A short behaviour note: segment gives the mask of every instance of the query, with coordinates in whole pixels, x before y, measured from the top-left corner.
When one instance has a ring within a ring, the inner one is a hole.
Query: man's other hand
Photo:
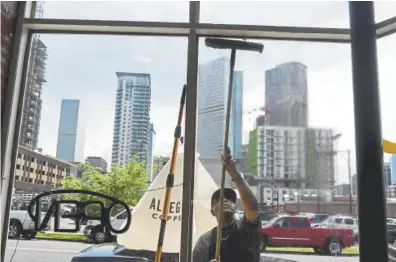
[[[221,156],[222,164],[226,166],[225,167],[229,175],[233,178],[238,175],[238,172],[236,166],[236,160],[231,154],[230,148],[228,146],[225,153],[226,154],[221,154]]]

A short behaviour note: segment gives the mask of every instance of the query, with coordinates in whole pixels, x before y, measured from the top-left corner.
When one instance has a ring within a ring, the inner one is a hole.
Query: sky
[[[60,112],[61,99],[80,99],[85,129],[85,155],[101,156],[110,162],[111,154],[115,100],[117,81],[115,72],[119,71],[151,74],[152,86],[152,96],[150,116],[157,134],[154,155],[162,154],[167,155],[171,152],[174,128],[176,121],[181,89],[186,80],[187,38],[155,37],[68,35],[41,34],[41,39],[47,47],[48,56],[46,78],[42,96],[43,102],[39,141],[39,145],[46,154],[56,155],[57,130]],[[339,150],[352,150],[352,171],[355,172],[353,103],[352,96],[351,57],[349,44],[329,44],[302,42],[270,41],[257,41],[265,45],[263,54],[242,51],[237,53],[236,70],[244,71],[244,141],[252,125],[249,121],[254,115],[247,113],[252,109],[264,105],[265,80],[264,75],[266,70],[274,67],[278,64],[293,61],[304,63],[308,68],[309,125],[313,127],[333,128],[342,135],[337,144]],[[201,6],[201,22],[270,25],[326,27],[349,27],[348,2],[214,2],[202,1]],[[156,21],[188,22],[188,2],[61,2],[55,1],[44,3],[44,18]],[[396,33],[378,41],[378,57],[383,137],[396,142],[396,111],[393,104],[396,97],[396,76],[393,71],[396,66]],[[396,2],[376,2],[376,21],[379,22],[396,15]],[[230,52],[208,49],[201,38],[199,45],[199,64],[224,56],[228,56]],[[338,153],[336,163],[337,177],[340,182],[347,182],[347,153]]]

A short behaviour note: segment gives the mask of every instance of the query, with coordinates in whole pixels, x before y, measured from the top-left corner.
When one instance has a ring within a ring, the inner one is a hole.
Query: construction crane
[[[271,104],[263,106],[264,107],[258,107],[252,108],[248,110],[243,111],[243,115],[249,115],[251,116],[254,113],[258,113],[263,112],[265,115],[265,117],[268,117],[275,108],[288,104],[290,104],[296,102],[300,102],[301,98],[302,95],[298,94],[293,94],[295,95],[291,95],[279,100]],[[251,117],[250,117],[249,118],[249,122],[252,120]]]

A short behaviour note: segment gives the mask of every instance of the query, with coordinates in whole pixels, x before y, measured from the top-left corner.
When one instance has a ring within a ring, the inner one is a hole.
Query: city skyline
[[[186,81],[186,66],[187,40],[182,38],[150,37],[56,35],[47,34],[40,36],[49,49],[49,59],[47,63],[47,82],[43,96],[42,125],[40,131],[39,146],[54,156],[56,145],[56,136],[53,132],[52,121],[56,122],[60,99],[67,96],[70,92],[78,94],[89,105],[88,133],[93,134],[87,138],[86,155],[99,155],[111,162],[112,128],[115,96],[114,89],[114,72],[119,71],[148,72],[152,75],[152,101],[151,118],[156,126],[157,135],[154,155],[169,155],[172,145],[174,122],[176,121],[180,89]],[[338,142],[339,149],[352,149],[352,169],[355,169],[354,130],[350,48],[349,44],[335,44],[277,41],[258,41],[266,45],[262,55],[239,52],[237,56],[236,70],[244,71],[244,111],[263,105],[264,80],[263,73],[268,69],[288,61],[299,61],[307,65],[310,73],[308,80],[310,102],[309,121],[314,127],[334,128],[343,135]],[[309,25],[314,21],[317,26],[334,26],[349,27],[347,4],[338,2],[307,4],[299,3],[303,13],[297,18],[293,16],[295,4],[286,8],[277,3],[264,3],[248,4],[233,3],[225,7],[220,3],[202,3],[208,11],[202,11],[202,21],[225,23],[252,23],[256,24]],[[378,55],[383,137],[395,141],[396,125],[392,122],[396,117],[392,97],[396,97],[393,85],[395,80],[392,71],[395,66],[393,42],[395,35],[378,40]],[[98,19],[124,19],[130,16],[128,5],[136,8],[132,10],[145,10],[149,3],[103,3],[95,5],[88,3],[53,3],[47,2],[45,8],[45,17],[83,17],[85,8],[93,8],[90,17],[94,16]],[[172,21],[187,21],[187,3],[173,3],[162,7],[163,12],[139,12],[133,16],[139,20],[165,21],[169,19],[170,10],[178,11],[172,15]],[[212,50],[205,47],[203,38],[199,43],[199,59],[201,63],[223,56],[230,56],[228,51]],[[253,14],[248,17],[236,17],[227,12],[219,14],[214,11],[222,5],[222,9],[238,14],[237,10],[248,8]],[[390,17],[392,7],[387,6],[376,10],[377,23]],[[337,169],[345,170],[346,156],[341,156]],[[250,130],[248,118],[244,113],[244,132]],[[385,3],[376,3],[376,7],[385,5]],[[263,17],[262,10],[266,10],[267,15]],[[348,177],[344,175],[343,181],[348,181]],[[80,59],[76,68],[76,58]],[[277,11],[282,10],[281,17]],[[80,9],[75,6],[85,7]]]

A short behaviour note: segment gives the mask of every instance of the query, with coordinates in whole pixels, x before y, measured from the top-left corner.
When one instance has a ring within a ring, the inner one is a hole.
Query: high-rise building
[[[336,196],[349,196],[350,185],[346,183],[342,183],[344,184],[341,184],[334,186],[333,191]],[[353,192],[351,192],[352,194],[353,196]]]
[[[355,173],[352,177],[352,195],[355,196],[357,195],[357,176]]]
[[[255,122],[254,128],[257,128],[259,126],[264,126],[265,124],[265,115],[260,115],[256,117]]]
[[[36,149],[38,142],[40,124],[42,103],[41,95],[43,86],[46,81],[45,78],[45,74],[47,55],[47,49],[43,42],[39,38],[39,34],[33,34],[29,62],[24,99],[21,128],[19,143],[23,146],[32,149]]]
[[[306,183],[306,187],[310,188],[325,189],[330,189],[334,187],[335,183],[335,175],[334,160],[335,154],[334,145],[335,137],[333,129],[321,128],[310,128],[304,129],[305,137],[305,144],[306,160],[305,164],[306,170],[306,175],[305,179]]]
[[[259,126],[249,134],[249,169],[250,173],[255,174],[270,182],[278,187],[293,187],[297,188],[299,181],[304,186],[305,174],[305,151],[304,144],[305,138],[304,129],[299,127],[265,126]]]
[[[155,140],[156,133],[154,129],[154,125],[155,124],[151,123],[149,125],[149,137],[148,142],[147,161],[148,179],[151,182],[153,179],[153,155]]]
[[[85,161],[86,162],[90,164],[95,167],[99,168],[100,169],[105,173],[107,172],[107,167],[108,165],[106,160],[101,157],[95,156],[88,156]]]
[[[385,162],[383,165],[383,173],[384,177],[383,178],[385,189],[388,189],[384,192],[386,192],[386,197],[389,197],[394,198],[395,196],[395,189],[394,185],[396,184],[392,184],[391,162]],[[352,177],[352,193],[355,197],[357,194],[357,176],[355,173]]]
[[[287,188],[292,187],[330,189],[334,186],[334,166],[333,131],[330,129],[326,129],[280,126],[265,126],[257,126],[249,135],[249,173],[256,174],[265,180],[270,181],[277,187],[283,187]]]
[[[114,124],[113,144],[112,149],[112,164],[124,164],[130,161],[134,157],[141,161],[147,162],[149,135],[149,130],[150,118],[149,118],[151,102],[151,81],[150,74],[140,73],[135,73],[115,72],[118,79],[116,95],[116,100]]]
[[[389,162],[385,162],[384,165],[384,180],[385,186],[389,186],[392,185],[392,180],[391,163]]]
[[[243,144],[242,147],[241,153],[240,155],[236,160],[237,169],[242,173],[247,175],[251,175],[249,172],[249,145],[247,144]],[[254,174],[255,176],[255,173]]]
[[[230,132],[232,136],[233,146],[231,150],[234,156],[238,158],[242,157],[242,148],[243,126],[243,72],[238,71],[234,73],[232,92],[231,111]],[[227,91],[228,89],[228,82],[227,84]]]
[[[209,159],[214,158],[218,159],[219,155],[223,149],[227,98],[228,94],[229,70],[229,58],[223,57],[199,66],[198,87],[198,115],[197,150],[201,158]],[[235,71],[234,75],[232,100],[229,135],[229,144],[232,154],[238,157],[242,152],[242,130],[243,72],[239,71]]]
[[[394,154],[392,154],[390,159],[389,161],[390,165],[391,177],[391,183],[392,185],[396,185],[396,155]]]
[[[63,99],[61,104],[61,108],[58,131],[58,137],[56,157],[67,161],[74,162],[83,162],[84,158],[84,137],[83,122],[81,118],[80,109],[80,100],[74,99]]]
[[[299,62],[290,62],[278,65],[276,67],[265,72],[265,101],[267,118],[266,119],[266,124],[274,126],[286,126],[307,127],[308,123],[308,117],[307,100],[308,96],[307,77],[307,67]]]

